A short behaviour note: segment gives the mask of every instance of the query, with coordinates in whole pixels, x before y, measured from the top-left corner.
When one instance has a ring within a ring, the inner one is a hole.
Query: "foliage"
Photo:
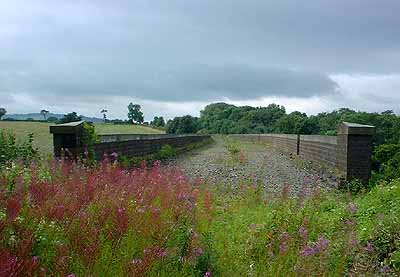
[[[158,157],[161,161],[163,159],[175,157],[177,155],[177,151],[173,147],[168,144],[164,144],[158,152]]]
[[[372,182],[375,183],[382,181],[390,182],[390,180],[400,178],[400,144],[392,144],[383,144],[376,147],[373,158],[374,167],[375,171],[373,175]]]
[[[67,114],[61,119],[60,119],[59,123],[67,123],[80,121],[83,119],[79,116],[78,116],[76,112],[72,112]]]
[[[137,167],[146,164],[150,164],[154,163],[158,161],[167,161],[172,158],[176,157],[176,155],[185,151],[189,151],[191,150],[200,148],[213,142],[213,139],[205,140],[199,142],[191,143],[183,148],[177,149],[173,147],[168,144],[163,145],[160,150],[155,153],[138,157],[134,157],[118,156],[118,160],[123,168],[128,168]]]
[[[304,198],[300,195],[297,200],[288,198],[283,194],[280,199],[267,201],[258,187],[249,187],[231,200],[223,199],[221,212],[213,222],[212,233],[215,234],[213,246],[218,258],[217,264],[222,268],[224,275],[239,275],[276,276],[297,274],[302,276],[329,275],[346,275],[352,272],[363,275],[373,275],[381,270],[394,270],[386,266],[395,263],[399,246],[395,239],[399,236],[400,197],[398,198],[400,192],[399,181],[392,183],[392,188],[376,188],[366,195],[348,199],[342,195],[314,193],[310,198]]]
[[[230,140],[232,141],[227,141],[224,145],[224,147],[227,151],[229,154],[229,158],[231,158],[226,161],[229,163],[239,163],[243,165],[244,164],[247,162],[247,159],[243,151],[238,144],[238,142],[236,141]]]
[[[49,111],[44,109],[40,111],[40,114],[44,115],[43,116],[44,121],[46,121],[46,118],[49,113]]]
[[[8,166],[13,162],[21,161],[25,163],[29,163],[34,160],[38,158],[38,154],[37,150],[33,146],[33,135],[31,133],[25,141],[21,143],[17,143],[15,135],[11,133],[7,133],[1,129],[0,134],[0,168],[5,165]]]
[[[354,180],[343,182],[345,183],[340,186],[340,189],[346,192],[348,192],[352,194],[356,194],[362,192],[364,192],[370,188],[370,187],[364,184],[359,180],[357,179],[352,179]]]
[[[89,159],[94,159],[95,154],[94,151],[93,146],[98,143],[100,142],[94,126],[94,125],[84,122],[83,126],[84,130],[83,134],[82,135],[82,142],[86,150]]]
[[[167,127],[167,133],[176,134],[187,134],[196,133],[200,129],[199,120],[198,118],[190,116],[190,115],[180,117],[176,117],[172,120],[168,122]]]
[[[285,115],[285,107],[274,104],[270,104],[269,106],[256,108],[248,106],[238,107],[223,103],[215,103],[207,106],[201,112],[200,120],[201,124],[201,127],[208,131],[208,133],[219,133],[223,134],[238,133],[263,133],[274,132],[274,123],[280,118]]]
[[[0,181],[0,265],[2,275],[9,276],[43,275],[78,276],[86,275],[105,276],[137,276],[161,274],[202,276],[211,266],[205,258],[207,253],[200,236],[205,228],[206,220],[202,218],[211,212],[203,204],[208,198],[208,192],[192,188],[179,170],[172,168],[161,168],[158,163],[154,167],[137,169],[128,172],[105,162],[97,167],[87,168],[82,165],[75,165],[62,161],[51,163],[40,168],[32,167],[22,170],[23,178],[15,178],[13,187],[8,181],[11,172],[5,172]]]
[[[311,119],[313,118],[308,118],[306,114],[295,111],[287,115],[282,117],[277,121],[275,126],[276,130],[280,133],[297,134],[310,134],[317,133],[318,127],[316,122]]]
[[[304,186],[295,199],[289,196],[289,186],[283,188],[281,196],[271,197],[265,193],[260,185],[246,182],[239,188],[232,190],[223,185],[212,184],[209,188],[198,181],[192,183],[176,168],[164,167],[157,163],[151,168],[143,167],[128,171],[106,161],[96,167],[88,167],[62,161],[25,168],[15,167],[0,174],[0,266],[5,274],[40,275],[58,275],[157,276],[239,276],[247,275],[264,276],[298,275],[305,276],[325,276],[394,274],[399,273],[400,227],[400,180],[395,180],[386,186],[378,186],[365,194],[354,196],[336,193],[321,192],[314,188]]]
[[[203,132],[217,134],[246,133],[281,133],[304,134],[336,135],[338,125],[343,121],[376,126],[376,133],[374,136],[374,140],[377,145],[388,143],[399,143],[400,133],[400,118],[391,111],[385,111],[381,113],[370,113],[352,110],[347,108],[343,108],[329,112],[324,112],[314,116],[307,116],[306,114],[296,111],[286,115],[285,107],[274,104],[271,104],[266,107],[259,107],[257,108],[246,106],[239,107],[223,103],[215,103],[207,106],[201,111],[200,122],[200,126]]]
[[[136,122],[140,124],[143,123],[144,119],[143,113],[141,110],[141,106],[137,104],[130,103],[128,106],[128,118],[131,123],[132,123]]]
[[[163,117],[161,115],[160,117],[156,116],[155,116],[153,120],[153,121],[150,122],[150,124],[156,127],[164,127],[165,125],[165,121]]]
[[[0,108],[0,121],[2,118],[7,112],[5,108]]]
[[[103,109],[99,112],[103,115],[103,119],[105,123],[107,120],[107,116],[108,110],[104,109]]]

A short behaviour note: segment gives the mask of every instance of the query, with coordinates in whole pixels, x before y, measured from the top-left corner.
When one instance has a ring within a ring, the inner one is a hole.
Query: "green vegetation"
[[[117,162],[106,161],[89,166],[61,161],[41,161],[35,164],[12,163],[0,169],[0,266],[3,275],[46,275],[75,276],[93,275],[122,276],[233,276],[253,275],[258,276],[292,276],[395,275],[400,273],[400,178],[377,183],[371,190],[351,193],[321,191],[309,184],[301,189],[294,198],[289,197],[290,185],[284,187],[280,196],[268,195],[260,184],[243,179],[240,187],[234,187],[222,183],[202,183],[201,179],[190,183],[180,170],[155,162],[153,167],[125,169]],[[1,156],[11,153],[6,162],[27,158],[26,163],[34,155],[31,138],[17,146],[12,136],[1,135],[0,148],[6,150]],[[175,156],[176,150],[166,144],[157,154],[159,159]],[[391,151],[396,151],[395,147],[385,147],[375,154],[377,159],[390,159]],[[241,152],[240,145],[228,142],[225,149],[234,156]]]
[[[190,115],[180,117],[176,117],[172,120],[168,121],[167,128],[167,133],[174,134],[191,134],[196,133],[199,129],[199,122],[198,118],[190,116]]]
[[[47,155],[52,153],[53,140],[52,136],[49,131],[49,126],[52,124],[45,122],[36,122],[14,121],[0,121],[0,130],[5,130],[12,133],[16,135],[17,142],[23,142],[26,137],[30,134],[33,134],[34,140],[33,147],[38,149],[41,154]],[[101,134],[160,134],[165,133],[161,130],[152,128],[141,125],[126,124],[122,125],[114,124],[105,124],[101,123],[97,124],[94,124],[96,133]]]
[[[137,104],[130,103],[128,106],[128,118],[131,123],[132,123],[136,122],[140,124],[144,122],[144,116],[142,111],[141,110],[141,106]]]
[[[0,108],[0,120],[1,120],[3,116],[7,113],[7,110],[4,108]]]
[[[271,104],[266,107],[251,107],[247,106],[239,107],[223,103],[215,103],[205,107],[201,114],[199,121],[198,129],[208,133],[217,134],[246,133],[276,133],[309,134],[336,135],[338,124],[344,121],[363,124],[372,125],[377,126],[375,140],[377,144],[390,143],[398,143],[400,138],[400,118],[391,111],[387,111],[380,113],[375,113],[359,112],[345,108],[328,112],[321,113],[315,116],[307,116],[306,114],[296,111],[286,115],[285,107],[274,104]]]
[[[150,125],[157,127],[165,127],[165,121],[163,117],[161,115],[160,117],[156,116],[155,116],[153,120],[153,121],[150,122]]]
[[[296,111],[289,114],[286,113],[285,107],[275,104],[271,104],[266,107],[253,107],[247,106],[239,107],[223,103],[216,103],[206,106],[201,112],[200,118],[188,116],[178,117],[168,122],[167,127],[167,133],[203,133],[220,134],[243,133],[279,133],[302,134],[336,135],[338,126],[342,121],[376,126],[376,132],[374,136],[375,149],[374,164],[374,175],[370,187],[381,181],[390,181],[391,179],[400,177],[399,169],[400,163],[400,117],[395,114],[390,110],[379,113],[370,113],[352,110],[347,108],[343,108],[329,112],[324,112],[314,116],[308,116],[304,113]],[[345,188],[354,192],[361,189],[357,183],[353,183]]]
[[[188,145],[183,149],[177,149],[169,145],[170,144],[163,145],[159,151],[155,153],[138,157],[134,157],[118,156],[118,160],[122,167],[127,168],[137,167],[146,164],[152,164],[158,161],[162,161],[170,159],[176,157],[176,155],[185,151],[189,151],[195,149],[200,148],[208,144],[212,143],[212,139],[208,140],[196,143],[192,143]]]
[[[394,180],[386,185],[377,186],[367,193],[354,196],[342,193],[313,191],[311,196],[306,196],[309,192],[304,189],[294,198],[289,198],[289,187],[284,188],[280,197],[275,197],[265,194],[261,186],[244,180],[242,186],[238,188],[217,184],[189,183],[179,170],[160,166],[159,162],[150,168],[142,167],[128,172],[115,164],[103,163],[94,167],[86,167],[80,164],[74,165],[63,161],[31,167],[22,167],[18,165],[0,172],[0,267],[7,276],[17,272],[27,275],[42,274],[55,275],[160,276],[239,276],[247,275],[266,276],[298,275],[303,276],[326,276],[394,274],[400,273],[400,220],[400,179]]]
[[[4,166],[12,166],[12,163],[21,161],[29,165],[33,160],[38,159],[38,154],[37,150],[33,146],[33,135],[29,134],[26,140],[21,143],[17,143],[15,135],[11,133],[8,133],[0,129],[0,169]]]
[[[59,123],[65,123],[81,121],[82,120],[81,116],[78,116],[76,112],[72,112],[67,114],[63,116],[63,118],[59,120]]]

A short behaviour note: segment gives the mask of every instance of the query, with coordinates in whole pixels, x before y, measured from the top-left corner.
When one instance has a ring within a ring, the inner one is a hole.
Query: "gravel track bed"
[[[241,141],[235,141],[244,154],[245,159],[240,162],[237,158],[233,158],[226,149],[227,138],[219,136],[214,138],[215,143],[189,152],[181,155],[170,163],[180,168],[192,180],[198,177],[206,182],[217,185],[229,186],[233,188],[237,187],[243,184],[248,184],[261,183],[267,192],[272,194],[281,193],[282,189],[285,185],[289,186],[291,195],[295,195],[302,191],[308,193],[317,188],[330,190],[337,187],[337,183],[335,179],[331,174],[319,172],[309,167],[303,167],[297,160],[279,152],[275,149],[268,145]]]

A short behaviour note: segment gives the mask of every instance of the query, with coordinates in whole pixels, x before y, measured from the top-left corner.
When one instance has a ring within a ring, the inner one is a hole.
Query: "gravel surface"
[[[297,195],[301,190],[307,193],[311,192],[314,188],[327,189],[332,189],[337,187],[336,181],[332,174],[326,172],[314,170],[304,162],[298,159],[279,152],[268,144],[263,144],[241,141],[234,141],[222,136],[214,137],[215,143],[181,155],[171,163],[181,168],[188,177],[193,180],[198,177],[203,180],[216,185],[229,186],[233,188],[240,186],[242,184],[248,184],[261,183],[267,192],[273,194],[281,192],[284,185],[289,186],[291,195]],[[231,155],[225,147],[227,144],[232,142],[241,150],[242,154],[235,155]]]

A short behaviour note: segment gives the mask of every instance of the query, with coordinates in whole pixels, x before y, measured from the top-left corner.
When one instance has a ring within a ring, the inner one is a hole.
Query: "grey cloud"
[[[14,89],[24,92],[32,91],[40,95],[49,95],[58,94],[65,97],[88,95],[92,96],[99,95],[130,96],[135,98],[165,101],[205,101],[220,100],[224,97],[234,100],[244,100],[271,96],[298,97],[308,97],[316,95],[334,94],[338,85],[325,75],[311,72],[274,68],[257,67],[241,64],[207,65],[195,64],[154,70],[137,70],[116,68],[112,69],[103,68],[97,71],[88,70],[84,67],[65,71],[57,67],[52,71],[45,71],[38,69],[24,73],[16,72],[7,75],[2,82],[4,91],[10,91]]]
[[[225,98],[242,100],[273,96],[306,98],[312,96],[335,95],[338,85],[327,76],[338,73],[383,74],[400,72],[400,38],[398,34],[400,1],[396,0],[284,0],[276,1],[254,0],[170,0],[166,1],[130,0],[81,0],[77,1],[55,0],[5,0],[0,2],[0,94],[13,93],[25,93],[37,98],[56,97],[72,103],[77,96],[84,100],[106,95],[124,96],[161,101],[208,101]]]

